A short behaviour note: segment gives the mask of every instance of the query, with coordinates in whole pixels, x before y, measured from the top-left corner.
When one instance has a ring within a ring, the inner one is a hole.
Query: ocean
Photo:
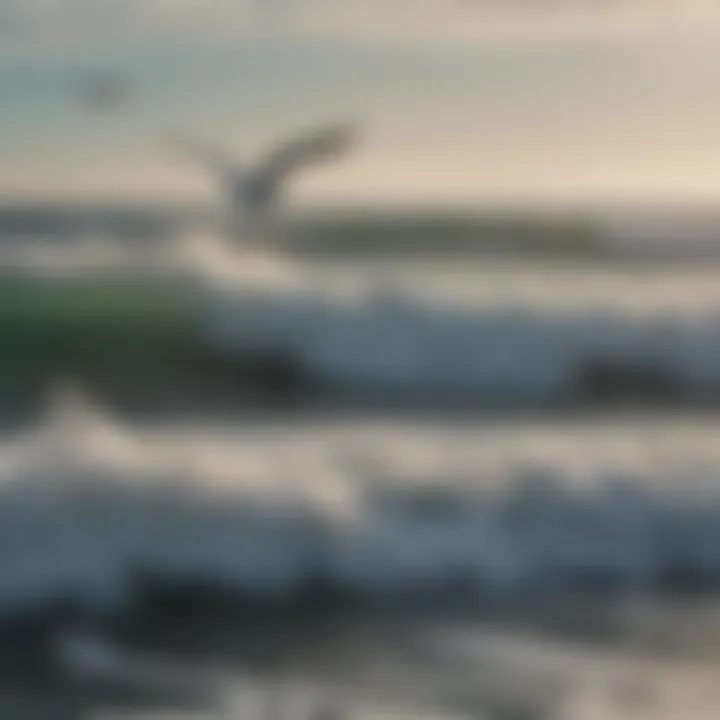
[[[157,231],[101,232],[98,223],[82,231],[74,223],[40,228],[9,222],[0,244],[0,417],[0,557],[0,632],[7,650],[0,664],[0,704],[6,717],[256,717],[263,716],[546,718],[710,718],[720,700],[717,592],[720,581],[720,264],[710,258],[625,257],[600,245],[573,253],[547,229],[500,253],[496,245],[424,253],[357,242],[358,230],[344,252],[300,241],[292,247],[255,243],[231,244],[187,219]],[[532,237],[544,238],[542,250],[526,247]]]
[[[466,254],[381,251],[323,253],[299,244],[291,248],[263,243],[233,245],[194,225],[184,231],[143,240],[92,235],[67,238],[10,235],[0,246],[0,326],[6,341],[0,359],[12,380],[0,386],[7,397],[39,388],[62,373],[78,376],[118,402],[131,396],[153,397],[161,387],[179,403],[186,394],[194,404],[211,399],[255,398],[260,403],[317,403],[493,409],[583,406],[612,403],[713,405],[720,395],[719,261],[704,256],[673,260],[648,253],[644,257],[599,252],[583,257],[566,253],[562,247],[531,252],[516,249],[501,255],[483,245]]]

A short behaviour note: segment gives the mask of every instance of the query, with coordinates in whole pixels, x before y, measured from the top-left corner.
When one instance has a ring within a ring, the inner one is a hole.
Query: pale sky
[[[231,0],[0,0],[0,192],[7,195],[110,195],[210,198],[213,187],[206,174],[175,157],[157,142],[161,128],[190,130],[250,155],[286,132],[334,117],[359,119],[362,143],[346,161],[313,172],[299,184],[298,197],[312,200],[585,201],[599,198],[720,196],[720,7],[712,0]],[[114,114],[89,113],[77,91],[86,72],[107,69],[122,73],[136,88],[131,102]]]

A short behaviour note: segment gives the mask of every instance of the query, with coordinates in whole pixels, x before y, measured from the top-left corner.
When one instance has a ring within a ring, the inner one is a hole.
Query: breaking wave
[[[720,576],[720,455],[716,448],[717,426],[636,426],[633,434],[620,425],[581,427],[384,426],[380,423],[268,428],[257,425],[231,432],[135,434],[119,426],[75,392],[59,391],[42,427],[2,443],[0,500],[0,609],[5,612],[40,610],[67,602],[86,611],[123,612],[138,603],[145,578],[169,587],[194,583],[242,597],[293,599],[318,586],[354,598],[430,596],[461,592],[465,601],[571,587],[617,589],[714,588]]]
[[[333,392],[358,392],[380,398],[446,399],[465,402],[562,402],[593,397],[641,396],[645,399],[720,398],[720,286],[717,267],[686,269],[612,269],[582,265],[558,266],[492,262],[467,265],[380,263],[365,265],[297,261],[266,252],[232,249],[214,237],[193,237],[142,253],[119,245],[5,248],[1,257],[4,274],[0,331],[14,343],[38,354],[38,340],[59,331],[76,339],[82,353],[93,354],[119,336],[125,346],[146,349],[181,367],[192,356],[222,357],[229,368],[250,356],[268,358],[312,384]]]

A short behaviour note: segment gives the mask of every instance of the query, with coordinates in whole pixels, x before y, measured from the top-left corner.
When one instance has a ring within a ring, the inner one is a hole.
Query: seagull
[[[130,80],[119,73],[108,71],[96,71],[80,79],[78,90],[79,97],[87,109],[99,113],[111,113],[122,109],[132,99],[133,89]]]
[[[235,154],[217,145],[183,133],[171,133],[171,139],[175,147],[212,172],[222,187],[229,216],[229,230],[233,235],[255,231],[267,232],[276,218],[289,181],[301,169],[336,159],[348,151],[356,136],[354,124],[346,122],[335,122],[321,125],[312,130],[302,132],[278,144],[255,161],[247,164],[238,160]]]

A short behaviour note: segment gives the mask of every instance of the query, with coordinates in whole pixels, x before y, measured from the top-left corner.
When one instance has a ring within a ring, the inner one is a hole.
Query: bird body
[[[349,123],[332,123],[298,135],[278,145],[251,164],[240,163],[233,154],[217,146],[185,136],[175,136],[176,144],[188,155],[210,170],[218,180],[223,190],[226,214],[226,231],[235,236],[259,233],[267,234],[275,226],[289,181],[301,170],[337,158],[345,152],[354,140],[354,129]]]

